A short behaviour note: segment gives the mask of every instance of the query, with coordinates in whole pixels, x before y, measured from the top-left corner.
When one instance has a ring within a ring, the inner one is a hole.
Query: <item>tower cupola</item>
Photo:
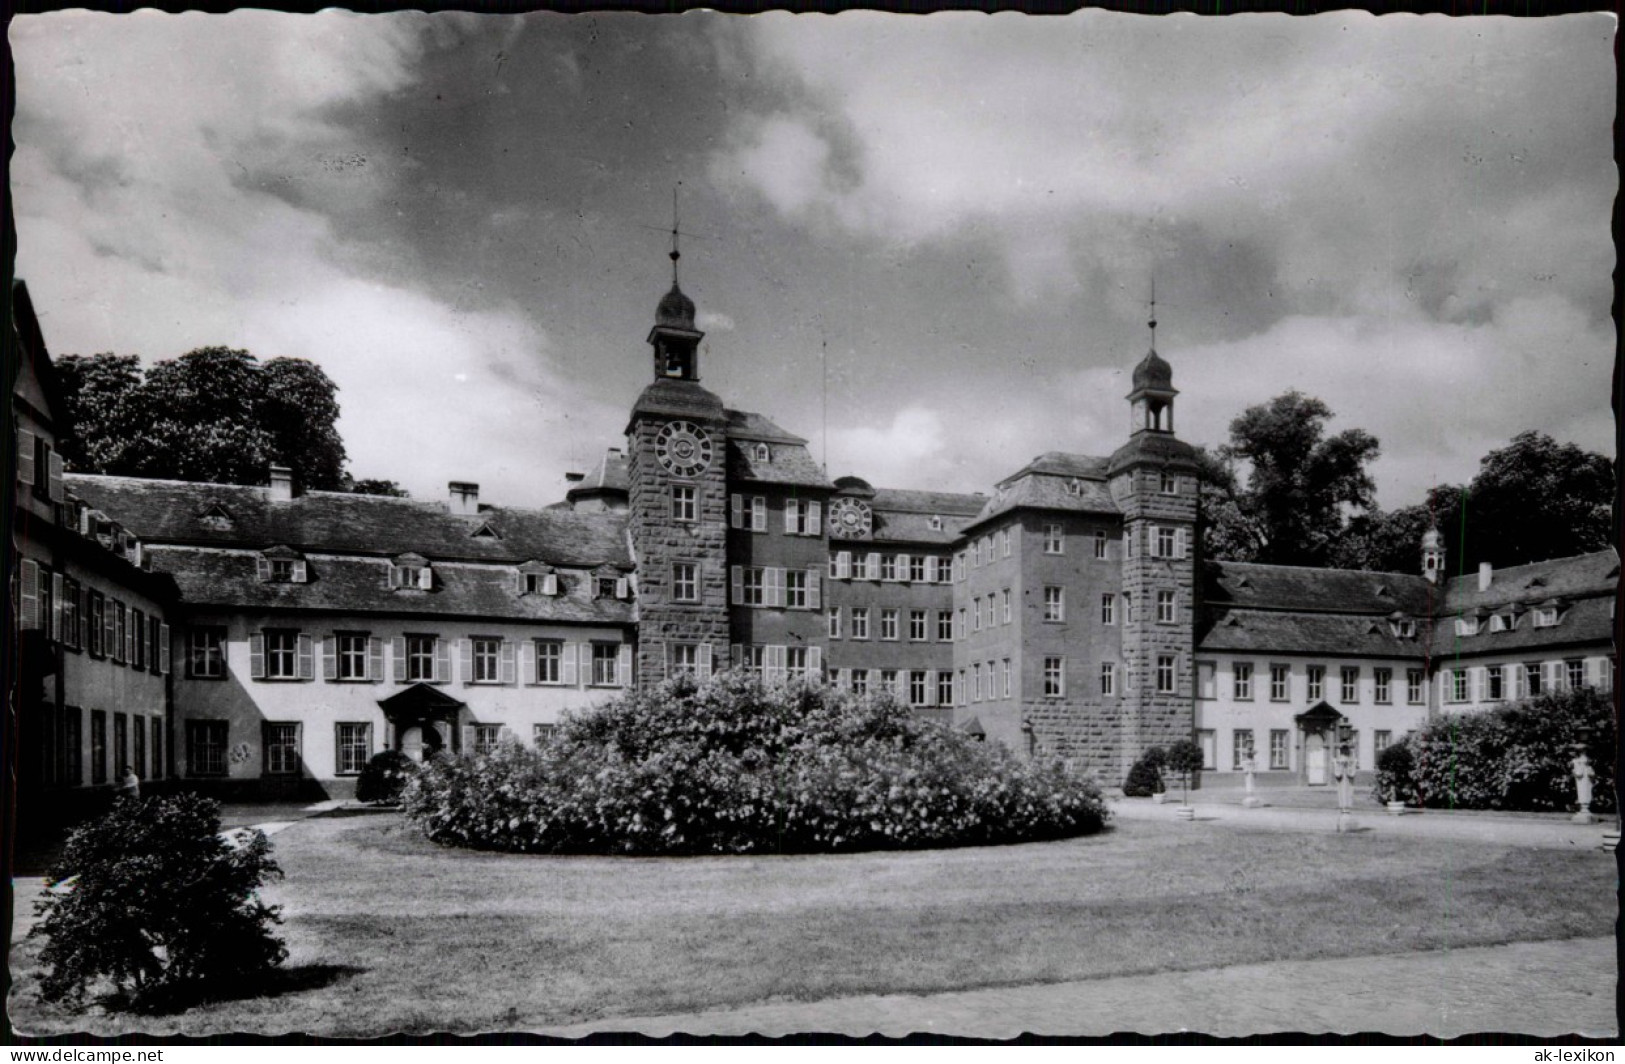
[[[1145,357],[1136,365],[1132,375],[1132,389],[1127,397],[1131,404],[1131,435],[1145,432],[1173,434],[1173,399],[1178,393],[1172,384],[1172,369],[1170,364],[1158,354],[1155,348],[1155,332],[1157,325],[1155,292],[1153,283],[1148,324],[1151,334],[1151,346]]]
[[[1440,583],[1444,575],[1446,554],[1442,536],[1436,527],[1430,527],[1423,535],[1421,539],[1423,576],[1431,583]]]

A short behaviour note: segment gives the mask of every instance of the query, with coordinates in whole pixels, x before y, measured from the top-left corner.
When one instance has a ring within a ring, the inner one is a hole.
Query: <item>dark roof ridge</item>
[[[1492,575],[1499,576],[1514,574],[1539,567],[1612,555],[1617,561],[1618,551],[1613,547],[1606,547],[1599,550],[1544,559],[1501,568],[1492,567]],[[1477,569],[1450,576],[1451,581],[1477,579]]]
[[[1425,581],[1425,577],[1419,573],[1415,574],[1385,570],[1349,569],[1321,566],[1235,561],[1219,559],[1210,559],[1212,563],[1225,566],[1244,566],[1260,568],[1285,569],[1334,573],[1344,573],[1374,576],[1396,577],[1404,579],[1412,578]]]

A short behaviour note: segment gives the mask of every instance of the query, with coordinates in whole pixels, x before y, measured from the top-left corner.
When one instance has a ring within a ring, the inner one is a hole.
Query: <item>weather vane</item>
[[[678,264],[681,257],[679,237],[687,237],[694,239],[709,239],[704,235],[688,230],[682,230],[680,226],[678,192],[681,185],[681,180],[673,187],[673,200],[672,221],[669,227],[638,223],[638,227],[655,231],[669,232],[671,237],[671,246],[668,256],[672,263],[674,288],[678,281]]]

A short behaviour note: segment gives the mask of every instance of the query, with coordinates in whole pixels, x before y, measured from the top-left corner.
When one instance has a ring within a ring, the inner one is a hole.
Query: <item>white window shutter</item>
[[[435,654],[434,675],[437,682],[444,683],[450,683],[452,679],[451,670],[450,641],[436,637],[435,642]]]
[[[383,656],[383,643],[380,637],[369,637],[368,646],[367,679],[371,682],[380,682],[384,679]]]
[[[465,685],[473,682],[474,676],[473,670],[472,641],[467,638],[459,638],[458,643],[458,654],[460,678]]]
[[[809,646],[807,650],[807,660],[809,677],[822,681],[823,676],[822,653],[822,648],[818,646]]]
[[[116,634],[116,620],[115,609],[116,603],[108,602],[104,605],[103,626],[103,648],[107,656],[117,657],[117,648],[115,644]]]
[[[169,624],[159,623],[159,670],[161,674],[168,675],[171,671],[171,630]]]
[[[517,675],[516,648],[514,642],[504,639],[499,647],[499,677],[502,684],[511,685],[516,683]]]
[[[907,554],[899,554],[896,559],[896,569],[897,579],[901,581],[906,581],[910,579],[911,556]]]
[[[751,510],[751,526],[753,532],[765,532],[767,525],[767,505],[766,498],[762,496],[753,496]]]
[[[784,503],[784,534],[795,534],[799,532],[799,501],[794,499],[787,499]]]
[[[936,698],[938,678],[938,672],[934,670],[927,670],[926,675],[925,700],[923,705],[932,706],[937,705]]]
[[[18,482],[30,486],[36,482],[35,435],[26,429],[19,429],[17,437]]]
[[[1183,528],[1176,529],[1175,542],[1175,551],[1177,559],[1186,559],[1188,550],[1187,539],[1187,530]]]
[[[734,493],[731,497],[731,527],[737,529],[742,528],[744,524],[744,500],[742,494]]]
[[[842,579],[849,579],[851,575],[851,563],[852,559],[850,551],[840,551],[837,555],[837,568],[836,577]]]
[[[337,679],[337,645],[338,639],[336,635],[329,635],[322,640],[323,680],[328,681],[333,681]]]
[[[579,672],[582,683],[590,685],[596,680],[593,673],[592,645],[588,643],[577,644],[579,659]]]
[[[566,686],[577,686],[579,682],[577,669],[578,645],[573,643],[567,643],[562,646],[561,669],[561,683]]]
[[[542,582],[542,594],[549,596],[556,596],[558,593],[558,579],[556,574],[549,573],[544,575]]]
[[[908,696],[907,683],[908,677],[905,671],[900,670],[893,676],[892,692],[900,700],[906,702]]]
[[[814,500],[808,503],[807,523],[806,534],[814,536],[822,536],[822,506],[821,501]]]
[[[624,600],[628,598],[629,592],[629,581],[624,577],[616,579],[616,590],[615,594],[617,599]]]
[[[63,461],[59,453],[51,451],[48,456],[48,490],[50,501],[59,503],[65,501],[65,495],[63,489]]]
[[[270,559],[260,555],[256,560],[256,566],[258,579],[263,582],[271,580],[272,576],[272,571]]]
[[[743,567],[735,564],[731,569],[731,583],[732,595],[731,600],[734,605],[744,605],[743,582]]]
[[[418,588],[425,590],[432,590],[433,584],[433,569],[426,564],[418,571]]]
[[[767,680],[772,681],[776,680],[781,681],[785,679],[787,671],[787,660],[786,647],[781,645],[776,646],[771,645],[766,648],[766,664]]]
[[[822,575],[817,569],[809,569],[807,573],[807,598],[808,608],[815,610],[822,609]]]
[[[262,633],[252,633],[249,640],[250,644],[250,676],[255,679],[265,679],[265,660],[264,637]]]
[[[786,604],[786,588],[785,569],[778,567],[771,567],[766,570],[768,585],[768,606],[783,608]]]
[[[297,661],[297,674],[299,679],[304,680],[314,679],[314,665],[313,642],[312,637],[301,633],[296,637]]]
[[[713,657],[711,643],[702,643],[697,646],[696,667],[696,675],[699,680],[705,680],[711,678],[713,671]]]
[[[745,660],[743,652],[743,646],[740,644],[731,644],[731,648],[730,668],[735,669],[743,668],[745,664]]]
[[[629,689],[632,685],[632,672],[633,668],[632,647],[630,643],[622,643],[618,649],[617,658],[617,666],[618,682],[621,687]]]
[[[880,560],[881,556],[879,552],[871,552],[867,555],[866,568],[866,575],[868,579],[877,581],[881,579],[881,575]]]
[[[56,641],[60,641],[62,637],[62,605],[64,589],[64,581],[61,573],[51,573],[51,596],[50,615],[48,621],[49,629],[49,638]]]
[[[461,740],[461,751],[464,755],[473,756],[477,746],[477,730],[475,725],[463,725],[459,728]]]
[[[534,684],[539,682],[539,677],[537,671],[536,647],[534,641],[529,639],[519,641],[518,648],[519,659],[518,668],[522,684]]]
[[[308,563],[304,560],[299,560],[294,562],[293,567],[293,582],[304,584],[308,582]]]
[[[407,676],[406,647],[406,640],[402,635],[392,638],[393,678],[396,683],[405,683]]]

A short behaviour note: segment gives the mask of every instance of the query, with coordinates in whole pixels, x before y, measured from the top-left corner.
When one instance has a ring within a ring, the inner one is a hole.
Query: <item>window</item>
[[[1341,681],[1340,700],[1343,704],[1353,704],[1359,702],[1359,691],[1360,671],[1358,667],[1345,667],[1340,670]]]
[[[406,635],[405,640],[405,679],[410,682],[434,682],[437,678],[435,666],[436,662],[438,637],[431,635]]]
[[[895,608],[883,608],[880,613],[880,640],[898,640],[899,634],[899,610]]]
[[[1555,626],[1558,622],[1558,611],[1554,608],[1537,608],[1534,612],[1534,628]]]
[[[470,641],[470,663],[472,667],[468,682],[491,684],[500,682],[500,659],[503,640],[496,637],[473,637]]]
[[[1044,591],[1044,610],[1043,619],[1047,622],[1063,622],[1065,618],[1064,613],[1064,589],[1057,586],[1045,586]]]
[[[105,635],[106,617],[106,604],[104,596],[100,592],[90,591],[88,595],[88,604],[89,620],[87,636],[87,648],[93,657],[104,657],[107,651]]]
[[[151,744],[151,761],[150,766],[152,778],[162,778],[165,774],[163,721],[154,717],[150,722]],[[73,719],[73,749],[72,753],[75,763],[74,778],[78,778],[77,764],[78,752],[78,719],[76,713]]]
[[[614,576],[597,576],[594,580],[595,598],[623,598],[625,585],[622,579]]]
[[[765,532],[767,528],[767,499],[762,496],[749,497],[734,493],[731,499],[731,527],[747,529],[753,532]]]
[[[1307,666],[1306,675],[1307,698],[1311,703],[1323,699],[1325,667],[1317,665]]]
[[[1446,671],[1449,686],[1449,700],[1453,702],[1466,702],[1469,697],[1469,676],[1468,671],[1465,667]]]
[[[851,682],[852,690],[855,694],[865,695],[869,692],[868,669],[853,669],[851,673]]]
[[[1171,655],[1159,655],[1157,659],[1156,674],[1156,688],[1158,693],[1175,693],[1175,657]],[[1250,685],[1250,666],[1248,666],[1248,679]]]
[[[982,600],[979,596],[973,599],[971,611],[971,631],[979,631],[981,627],[982,617]]]
[[[685,602],[699,602],[698,566],[693,563],[679,562],[672,565],[672,597],[674,601]]]
[[[1234,729],[1232,733],[1232,762],[1234,770],[1241,771],[1254,752],[1254,744],[1253,733],[1252,729]]]
[[[1004,589],[1001,594],[1001,615],[1002,623],[1007,625],[1011,623],[1012,619],[1012,602],[1010,589]]]
[[[132,609],[130,625],[131,637],[133,648],[130,658],[131,667],[137,669],[145,669],[147,662],[147,647],[146,616],[144,612],[138,609]]]
[[[1100,603],[1101,621],[1103,625],[1114,625],[1116,621],[1116,612],[1115,607],[1116,597],[1113,593],[1102,594]]]
[[[913,670],[909,672],[908,689],[909,706],[917,707],[929,704],[927,678],[926,672],[922,670]]]
[[[1044,534],[1043,553],[1048,554],[1059,555],[1064,553],[1063,525],[1051,523],[1044,526]]]
[[[1501,632],[1507,630],[1511,625],[1509,618],[1500,614],[1493,614],[1490,619],[1490,630],[1492,633]]]
[[[927,582],[926,567],[926,557],[922,555],[913,555],[908,557],[907,572],[907,579],[912,582],[919,583]]]
[[[1531,697],[1543,694],[1543,672],[1541,664],[1537,662],[1523,664],[1524,676],[1524,694]]]
[[[264,632],[265,661],[264,678],[271,680],[290,680],[299,678],[298,658],[299,640],[297,631],[272,629]]]
[[[1170,590],[1157,590],[1156,595],[1156,618],[1159,623],[1173,623],[1175,619],[1175,593]]]
[[[951,706],[955,703],[953,679],[951,672],[944,671],[937,673],[936,688],[936,704],[940,706]]]
[[[743,645],[738,648],[739,656],[738,667],[746,672],[759,677],[765,675],[766,661],[766,647],[761,645]]]
[[[562,682],[562,663],[564,644],[556,640],[536,640],[535,645],[536,669],[535,682],[539,684],[558,684]]]
[[[1495,665],[1486,668],[1485,698],[1489,700],[1502,700],[1505,696],[1505,681],[1503,666]]]
[[[523,586],[525,594],[537,594],[555,597],[558,593],[558,578],[555,573],[547,572],[527,572],[523,574]]]
[[[1043,661],[1043,691],[1044,697],[1051,698],[1063,697],[1064,693],[1064,659],[1060,657],[1046,657]]]
[[[845,579],[851,576],[851,553],[846,551],[830,552],[828,574],[831,579]]]
[[[1387,704],[1391,702],[1391,686],[1392,670],[1387,668],[1376,668],[1374,672],[1374,701],[1378,704]]]
[[[1373,750],[1374,756],[1379,757],[1385,749],[1392,745],[1392,730],[1374,730],[1373,735]]]
[[[1286,702],[1289,698],[1290,666],[1283,664],[1271,664],[1270,669],[1270,692],[1269,697],[1271,702]]]
[[[1583,659],[1569,659],[1564,662],[1564,668],[1566,679],[1566,685],[1569,690],[1577,690],[1585,686],[1585,672]]]
[[[367,723],[337,723],[336,727],[336,762],[335,769],[337,775],[357,775],[362,771],[371,755],[371,725]]]
[[[829,639],[838,639],[842,638],[841,607],[830,607],[827,611],[827,634]]]
[[[966,609],[962,607],[957,610],[955,626],[955,639],[965,639],[966,627]]]
[[[1456,633],[1459,636],[1475,636],[1478,632],[1478,619],[1462,617],[1457,619],[1455,623]]]
[[[1210,771],[1216,770],[1217,766],[1216,760],[1217,756],[1216,733],[1213,729],[1200,729],[1197,733],[1197,740],[1202,756],[1202,769]]]
[[[501,741],[502,725],[480,724],[474,726],[474,748],[473,753],[477,756],[489,754],[496,750]]]
[[[953,638],[953,616],[951,610],[937,610],[936,615],[936,637],[939,642],[951,642]]]
[[[306,561],[298,559],[278,557],[267,559],[268,581],[278,583],[306,583]]]
[[[739,600],[741,605],[754,606],[766,605],[765,578],[765,569],[758,567],[745,567],[740,571],[741,579]]]
[[[300,742],[300,728],[299,723],[267,722],[264,727],[264,772],[268,775],[295,775],[299,773],[301,757]]]
[[[1421,704],[1424,700],[1425,673],[1423,669],[1407,669],[1407,703],[1413,705]]]
[[[678,522],[691,523],[697,521],[697,489],[690,485],[673,485],[671,489],[671,518]]]
[[[955,556],[954,562],[955,572],[955,582],[963,582],[966,578],[966,552],[960,551]]]
[[[699,644],[687,643],[668,644],[669,664],[668,675],[673,676],[684,674],[698,676],[700,672]]]
[[[1176,528],[1158,526],[1155,531],[1154,548],[1154,557],[1171,558],[1178,556],[1177,551],[1177,541]]]
[[[1216,663],[1209,661],[1199,661],[1197,665],[1198,673],[1197,698],[1202,699],[1216,699]]]
[[[63,578],[63,592],[60,602],[60,625],[59,640],[65,647],[77,650],[81,647],[80,584],[71,578]],[[157,663],[155,650],[153,663],[155,667]]]
[[[1269,734],[1270,747],[1269,752],[1269,768],[1273,770],[1288,770],[1289,731],[1280,729],[1272,729]]]
[[[855,640],[867,640],[869,636],[869,607],[853,607],[851,613],[851,638]]]
[[[927,611],[920,609],[915,609],[909,611],[909,641],[926,641],[928,637]]]
[[[784,649],[787,675],[791,678],[805,680],[811,678],[812,673],[811,664],[811,656],[809,648],[805,646],[791,646]]]
[[[1002,661],[1002,680],[1003,696],[1008,699],[1012,694],[1013,672],[1011,660],[1007,658]]]
[[[128,719],[125,713],[115,712],[113,717],[114,727],[114,756],[113,767],[121,778],[125,768],[129,763]]]
[[[114,662],[122,664],[126,662],[129,655],[127,619],[124,605],[114,599],[109,605],[114,619],[111,626],[112,642],[110,656]]]
[[[1093,544],[1093,556],[1097,559],[1105,559],[1107,556],[1107,548],[1108,540],[1107,533],[1103,530],[1098,530],[1094,533]]]
[[[1168,472],[1161,472],[1160,477],[1160,492],[1163,494],[1178,494],[1178,480],[1174,475]]]
[[[1252,690],[1253,664],[1244,662],[1233,663],[1233,699],[1238,700],[1251,700],[1253,696]]]
[[[591,644],[592,662],[592,684],[596,686],[619,686],[618,672],[620,644],[596,643]]]
[[[336,679],[343,681],[364,681],[372,678],[368,668],[369,636],[364,633],[342,633],[336,633],[336,659],[335,663]]]
[[[198,679],[220,679],[225,677],[224,645],[227,631],[222,627],[192,627],[188,632],[188,660],[187,677]]]
[[[425,559],[410,556],[397,559],[390,566],[390,587],[395,588],[413,588],[425,590],[432,590],[432,572]]]
[[[821,536],[822,518],[820,501],[790,499],[785,502],[785,517],[784,530],[786,534],[796,535]]]
[[[1102,663],[1100,667],[1099,682],[1100,694],[1104,696],[1115,696],[1115,680],[1116,672],[1115,665],[1111,663]]]
[[[186,724],[187,756],[187,776],[223,776],[227,774],[226,752],[228,731],[228,722],[220,720],[188,720]]]
[[[785,572],[785,607],[796,609],[805,609],[809,606],[808,585],[808,570],[790,569]]]
[[[107,716],[104,710],[92,710],[90,715],[91,719],[91,784],[101,784],[107,782]]]

